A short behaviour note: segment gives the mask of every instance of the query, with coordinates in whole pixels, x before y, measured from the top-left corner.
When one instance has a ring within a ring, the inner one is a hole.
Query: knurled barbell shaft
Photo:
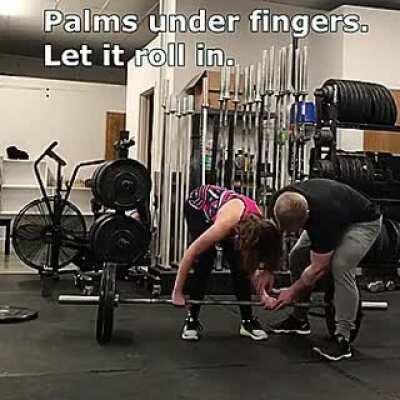
[[[203,305],[226,306],[262,306],[263,304],[259,302],[251,301],[216,300],[187,300],[187,305]],[[140,304],[147,305],[172,305],[172,299],[150,298],[120,298],[117,296],[115,300],[115,304],[140,305]],[[58,300],[59,304],[80,305],[97,305],[99,302],[99,296],[87,296],[61,295]],[[365,309],[384,310],[388,309],[388,302],[376,302],[366,301],[362,303],[362,308]],[[319,302],[311,302],[309,303],[297,303],[290,305],[291,307],[304,308],[325,308],[327,303]]]

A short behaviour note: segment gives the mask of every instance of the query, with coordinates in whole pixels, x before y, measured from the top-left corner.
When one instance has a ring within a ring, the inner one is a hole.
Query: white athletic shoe
[[[192,317],[188,316],[185,321],[184,325],[182,329],[181,336],[182,340],[192,341],[196,341],[200,340],[200,334],[203,329],[203,328],[201,324],[198,320],[193,319]]]
[[[248,337],[252,339],[257,341],[266,340],[268,337],[268,335],[261,325],[257,318],[254,318],[250,320],[242,320],[241,326],[240,329],[240,334],[241,336]]]

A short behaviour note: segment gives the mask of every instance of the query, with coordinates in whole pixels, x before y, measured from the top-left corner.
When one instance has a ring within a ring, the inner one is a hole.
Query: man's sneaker
[[[288,334],[309,335],[311,332],[310,324],[307,319],[303,321],[298,319],[291,315],[287,319],[278,324],[274,325],[271,329],[272,332],[276,334]]]
[[[240,335],[243,336],[248,337],[254,340],[258,341],[262,340],[266,340],[268,337],[267,333],[265,331],[262,327],[258,320],[259,319],[254,318],[253,319],[247,320],[242,320],[240,330]]]
[[[203,328],[201,324],[198,320],[188,316],[185,321],[183,328],[182,327],[181,337],[183,340],[194,341],[198,341],[200,338],[200,334]]]
[[[348,359],[352,357],[352,351],[351,346],[348,340],[344,336],[340,335],[335,335],[334,339],[323,346],[317,346],[313,347],[313,351],[315,352],[324,358],[330,361],[339,361],[343,359]]]

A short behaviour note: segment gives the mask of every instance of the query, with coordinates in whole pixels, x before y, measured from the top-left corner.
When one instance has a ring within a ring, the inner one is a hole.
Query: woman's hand
[[[271,292],[274,284],[274,276],[268,271],[263,271],[257,270],[254,274],[252,278],[252,282],[255,288],[257,293],[261,296],[263,296],[266,291],[267,294]]]
[[[263,308],[268,310],[272,310],[274,309],[276,305],[277,299],[271,296],[269,296],[264,290],[264,293],[260,296],[260,300]]]
[[[173,305],[178,307],[182,307],[186,305],[186,299],[184,295],[181,291],[177,290],[174,289],[172,293],[172,303]]]

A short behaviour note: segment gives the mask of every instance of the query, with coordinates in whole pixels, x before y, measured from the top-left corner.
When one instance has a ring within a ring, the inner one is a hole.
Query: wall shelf
[[[5,158],[0,158],[0,181],[1,185],[0,196],[0,215],[14,218],[25,205],[37,198],[42,198],[42,194],[34,172],[34,160],[12,160]],[[83,216],[89,218],[93,216],[90,202],[92,195],[91,188],[80,186],[72,188],[70,197],[70,201],[79,208]],[[47,192],[50,196],[54,194],[55,188],[53,181],[54,174],[50,167],[52,165],[43,160],[39,165],[40,172]]]

